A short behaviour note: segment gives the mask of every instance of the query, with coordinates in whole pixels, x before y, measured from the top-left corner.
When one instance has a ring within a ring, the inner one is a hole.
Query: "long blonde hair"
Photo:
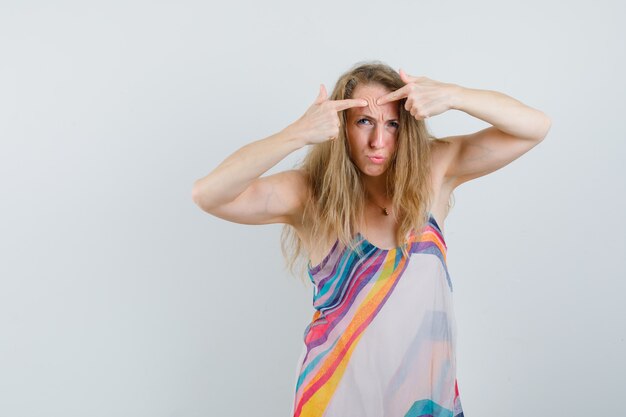
[[[309,235],[308,241],[314,246],[310,251],[323,249],[337,238],[343,247],[358,251],[358,245],[353,239],[360,221],[363,217],[365,202],[365,192],[360,171],[350,158],[347,137],[346,111],[339,113],[341,125],[337,139],[313,145],[297,167],[304,172],[309,184],[309,195],[303,210],[302,222]],[[396,152],[388,169],[387,182],[387,191],[392,200],[392,212],[396,214],[398,226],[396,241],[401,243],[402,254],[408,257],[407,238],[411,230],[421,233],[428,220],[428,212],[431,203],[430,158],[430,140],[435,139],[428,131],[424,121],[416,120],[404,107],[405,99],[398,100],[399,112],[399,125]],[[376,61],[357,64],[339,78],[330,97],[332,101],[352,98],[357,85],[378,84],[393,92],[405,85],[396,71],[381,62]],[[281,237],[281,248],[289,269],[293,275],[295,262],[299,259],[305,262],[302,242],[292,225],[284,224]],[[299,269],[298,275],[304,279],[303,269]]]

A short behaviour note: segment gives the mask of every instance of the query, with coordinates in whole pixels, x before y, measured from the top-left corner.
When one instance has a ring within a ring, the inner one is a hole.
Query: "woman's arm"
[[[351,107],[368,105],[365,100],[328,100],[325,88],[321,86],[319,95],[303,116],[283,130],[266,138],[245,145],[227,158],[206,176],[195,181],[192,191],[192,200],[205,211],[226,220],[246,224],[262,224],[282,222],[292,224],[299,220],[298,214],[306,196],[307,186],[301,172],[292,170],[260,178],[260,176],[292,152],[306,145],[320,143],[336,137],[339,131],[339,119],[337,112]]]
[[[450,108],[464,112],[489,123],[499,130],[520,139],[527,139],[533,141],[540,141],[546,136],[551,126],[551,119],[541,111],[530,107],[511,97],[500,92],[488,90],[482,90],[456,86],[455,94],[451,94]]]
[[[226,204],[232,201],[249,187],[254,180],[267,171],[291,153],[306,145],[298,134],[285,129],[266,138],[255,141],[242,147],[228,157],[206,176],[195,181],[192,193],[193,201],[205,211],[209,211],[213,208]]]
[[[450,182],[452,189],[465,182],[492,172],[505,166],[531,149],[544,139],[551,126],[551,120],[547,115],[520,102],[500,92],[467,88],[452,84],[440,82],[423,77],[410,77],[401,71],[400,76],[407,85],[378,99],[379,104],[406,98],[405,107],[416,119],[421,120],[444,112],[451,109],[460,110],[489,123],[493,126],[471,134],[446,137],[435,143],[438,158],[444,166],[444,181]]]

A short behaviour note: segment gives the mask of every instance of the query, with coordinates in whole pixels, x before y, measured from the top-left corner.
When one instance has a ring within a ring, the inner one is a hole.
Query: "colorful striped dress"
[[[336,242],[330,251],[317,266],[308,265],[309,276],[313,286],[313,319],[304,332],[304,346],[296,369],[294,401],[291,414],[295,417],[463,417],[456,377],[456,325],[453,307],[452,284],[446,263],[446,246],[439,226],[430,212],[429,221],[420,237],[412,233],[409,240],[409,258],[404,257],[400,248],[382,249],[375,246],[359,233],[354,237],[363,252],[361,256]]]

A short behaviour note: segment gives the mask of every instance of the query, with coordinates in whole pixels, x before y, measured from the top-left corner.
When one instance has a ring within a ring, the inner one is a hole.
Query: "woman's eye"
[[[390,122],[390,126],[394,128],[398,128],[399,127],[399,123],[395,121],[391,121],[393,122]]]
[[[357,124],[369,124],[370,121],[368,119],[362,118],[357,121]]]

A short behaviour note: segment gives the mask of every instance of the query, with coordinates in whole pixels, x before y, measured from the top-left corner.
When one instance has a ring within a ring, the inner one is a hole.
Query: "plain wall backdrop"
[[[280,249],[281,225],[247,226],[226,222],[201,211],[191,200],[192,185],[242,145],[271,135],[296,120],[315,99],[321,82],[331,91],[338,76],[358,61],[380,60],[405,72],[472,88],[498,90],[548,114],[554,123],[545,141],[503,169],[459,186],[444,228],[458,325],[458,378],[461,400],[467,417],[617,415],[623,408],[625,361],[626,224],[624,118],[626,87],[624,4],[618,1],[417,1],[215,2],[171,1],[44,2],[3,0],[0,4],[0,411],[2,417],[112,417],[288,416],[303,332],[312,316],[312,288],[286,273]],[[458,110],[427,120],[432,133],[439,137],[476,131],[489,125]],[[306,152],[301,148],[266,174],[291,168]]]

